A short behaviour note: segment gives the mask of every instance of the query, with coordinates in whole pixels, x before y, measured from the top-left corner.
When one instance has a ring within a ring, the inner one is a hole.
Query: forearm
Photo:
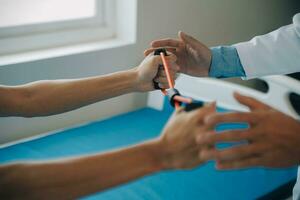
[[[160,150],[156,141],[150,141],[145,143],[124,149],[97,155],[60,161],[20,164],[14,164],[0,167],[0,172],[1,176],[0,181],[0,197],[6,198],[39,199],[73,199],[85,195],[101,191],[106,189],[155,172],[161,169],[160,162],[157,158]]]
[[[11,115],[28,117],[35,116],[44,116],[62,113],[68,111],[75,109],[106,99],[131,92],[137,91],[137,75],[135,70],[130,70],[107,75],[81,79],[40,81],[28,84],[22,86],[10,87],[11,93],[15,93],[19,95],[12,95],[11,99],[19,99],[14,101],[16,103],[10,107],[6,106],[2,106],[3,109],[0,112],[1,116],[11,116]],[[9,94],[5,97],[8,98]]]

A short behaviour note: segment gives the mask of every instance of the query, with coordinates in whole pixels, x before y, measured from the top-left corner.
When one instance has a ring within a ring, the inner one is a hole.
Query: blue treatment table
[[[265,194],[296,177],[296,168],[292,168],[280,170],[269,170],[260,168],[243,170],[227,171],[216,171],[214,167],[214,163],[211,162],[192,170],[182,171],[170,171],[154,174],[104,192],[85,197],[84,199],[117,200],[165,200],[169,199],[173,200],[192,199],[218,200],[222,199],[227,200],[241,200],[254,199]],[[84,125],[80,127],[68,129],[48,136],[0,149],[0,163],[6,163],[21,160],[36,160],[88,154],[92,153],[101,152],[130,145],[158,136],[162,128],[169,117],[172,109],[166,104],[163,111],[158,111],[150,108],[146,108],[114,117],[109,119]],[[229,125],[218,128],[219,130],[238,127],[238,125]]]

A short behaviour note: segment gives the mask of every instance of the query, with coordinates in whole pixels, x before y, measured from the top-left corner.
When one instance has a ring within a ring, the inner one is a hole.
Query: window
[[[99,41],[113,36],[115,29],[114,24],[115,8],[115,0],[0,0],[0,11],[1,15],[0,22],[0,56],[30,51],[35,51],[41,49],[52,48],[75,44],[79,44],[84,42]]]
[[[84,18],[90,18],[95,16],[96,12],[95,8],[96,4],[95,0],[74,0],[76,1],[68,0],[42,0],[44,1],[36,0],[2,0],[0,10],[1,15],[0,22],[0,27],[2,28],[14,26],[19,26],[33,24],[46,23],[59,21],[72,20]]]

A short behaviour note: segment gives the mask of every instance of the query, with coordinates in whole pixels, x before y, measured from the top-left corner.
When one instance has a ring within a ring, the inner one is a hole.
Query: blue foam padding
[[[86,199],[115,200],[164,200],[168,199],[172,200],[193,199],[218,200],[222,199],[227,200],[233,200],[254,199],[291,180],[296,177],[296,168],[292,168],[279,170],[270,170],[259,168],[243,170],[225,171],[216,171],[213,162],[201,166],[193,170],[181,171],[182,170],[164,172],[148,176],[132,182],[109,190],[104,192],[85,197]],[[23,160],[37,160],[87,154],[105,151],[137,143],[158,136],[162,128],[170,115],[172,109],[166,104],[165,109],[161,111],[146,108],[114,117],[109,119],[93,123],[79,127],[65,130],[55,134],[31,141],[0,149],[0,163]],[[228,125],[219,127],[218,130],[240,128],[240,124]]]

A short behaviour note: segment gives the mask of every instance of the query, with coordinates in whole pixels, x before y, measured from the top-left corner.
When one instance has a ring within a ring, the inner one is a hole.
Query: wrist
[[[153,141],[154,143],[155,149],[153,154],[155,155],[156,161],[159,166],[160,166],[160,170],[164,170],[175,169],[176,167],[174,161],[175,155],[173,150],[169,148],[168,141],[167,143],[165,137],[161,136],[159,137]]]
[[[161,171],[167,169],[167,167],[164,160],[165,160],[163,151],[163,147],[162,143],[160,139],[154,139],[147,142],[146,143],[148,156],[151,160],[151,165],[154,171]]]
[[[131,92],[139,92],[141,91],[140,86],[141,88],[139,81],[140,83],[139,78],[139,73],[137,69],[137,67],[131,69],[127,71],[126,71],[128,75],[128,78],[130,81],[131,82],[130,87]]]
[[[147,92],[153,90],[153,85],[152,80],[150,81],[144,78],[143,79],[143,75],[141,75],[141,71],[140,71],[139,67],[136,67],[128,71],[132,74],[132,80],[133,84],[132,88],[134,92]]]
[[[233,46],[220,46],[218,47],[213,47],[210,49],[211,53],[211,59],[209,71],[209,76],[212,77],[220,78],[233,77],[243,77],[245,76],[245,72],[239,58],[238,53],[235,47]]]

